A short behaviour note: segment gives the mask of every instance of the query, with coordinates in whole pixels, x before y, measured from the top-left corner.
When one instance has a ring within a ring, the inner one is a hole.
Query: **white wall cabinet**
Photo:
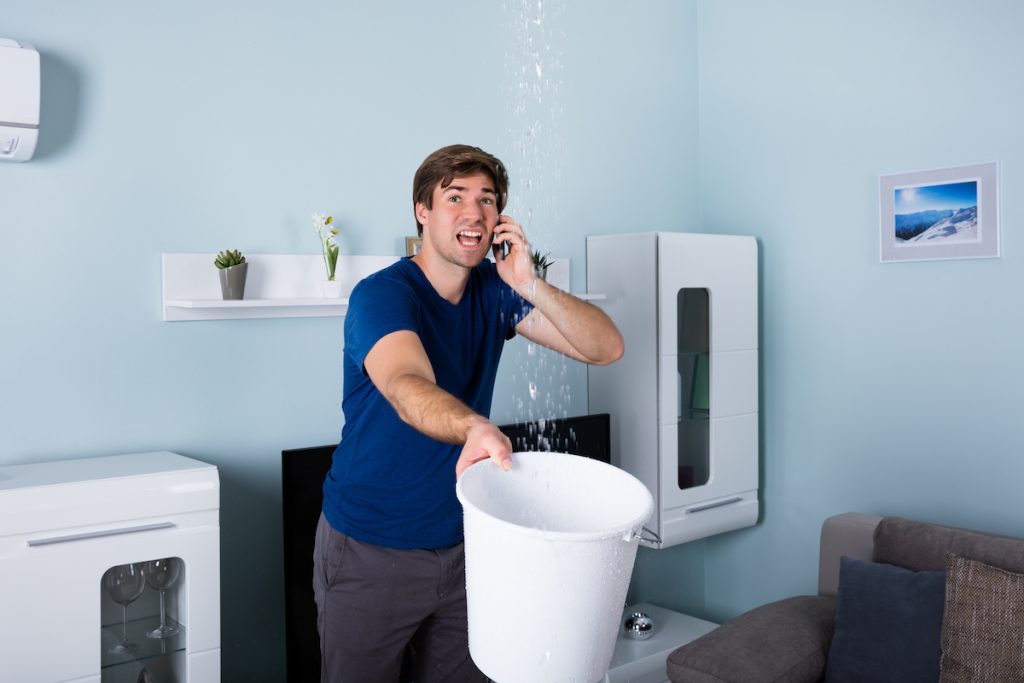
[[[656,507],[650,526],[662,541],[644,544],[665,547],[756,523],[758,516],[758,343],[757,244],[753,237],[683,233],[640,233],[587,238],[587,289],[608,295],[600,305],[616,323],[625,337],[626,355],[615,364],[588,368],[589,411],[611,414],[612,462],[643,480],[655,497]]]
[[[216,467],[167,451],[0,467],[0,679],[20,682],[131,683],[144,680],[179,683],[203,683],[220,681],[219,482]],[[125,608],[128,638],[133,647],[119,655],[111,652],[122,640],[122,609],[103,588],[102,577],[109,568],[175,557],[182,571],[165,592],[165,623],[179,628],[174,637],[154,638],[146,634],[160,623],[159,593],[151,586]]]

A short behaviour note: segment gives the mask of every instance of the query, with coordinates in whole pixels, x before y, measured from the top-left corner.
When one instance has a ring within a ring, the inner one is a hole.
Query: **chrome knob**
[[[654,623],[652,619],[646,614],[642,612],[633,612],[625,621],[623,627],[626,636],[635,640],[645,640],[653,635]]]

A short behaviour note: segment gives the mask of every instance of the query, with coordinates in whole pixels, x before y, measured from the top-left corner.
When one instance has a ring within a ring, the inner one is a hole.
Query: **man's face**
[[[467,267],[475,267],[485,258],[492,241],[493,231],[498,221],[497,197],[492,180],[484,173],[454,178],[448,187],[435,186],[432,196],[432,208],[428,210],[422,202],[416,206],[417,218],[423,226],[424,251],[431,250],[450,263]]]

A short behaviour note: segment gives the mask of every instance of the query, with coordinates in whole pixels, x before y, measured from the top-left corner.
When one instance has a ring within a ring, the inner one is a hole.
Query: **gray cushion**
[[[999,569],[980,562],[950,554],[948,561],[948,574],[942,637],[941,683],[1024,683],[1024,575]]]
[[[761,606],[745,613],[673,652],[668,657],[667,672],[673,683],[794,683],[818,681],[823,676],[828,648],[833,634],[836,600],[830,596],[796,596]]]
[[[975,559],[1013,572],[1024,572],[1024,540],[991,535],[979,532],[909,520],[897,517],[884,517],[876,528],[874,535],[874,561],[898,566],[917,571],[927,570],[936,571],[946,569],[946,552]]]

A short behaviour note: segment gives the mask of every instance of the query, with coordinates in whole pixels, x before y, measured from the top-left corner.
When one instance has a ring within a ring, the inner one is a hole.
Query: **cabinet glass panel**
[[[101,682],[109,683],[185,683],[185,619],[182,611],[185,580],[185,564],[180,557],[168,557],[117,565],[106,570],[101,579]]]
[[[710,425],[709,418],[710,396],[709,294],[707,288],[683,288],[677,292],[677,360],[679,396],[678,407],[678,485],[681,490],[707,484],[710,473]]]

